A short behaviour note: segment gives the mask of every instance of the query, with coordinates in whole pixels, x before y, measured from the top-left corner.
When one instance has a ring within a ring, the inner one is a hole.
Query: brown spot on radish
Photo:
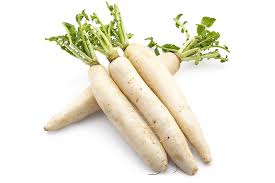
[[[137,103],[138,103],[139,99],[137,97],[136,102]]]
[[[133,78],[132,78],[128,80],[128,84],[129,84],[135,79]]]
[[[168,135],[167,139],[171,138],[169,137]]]
[[[155,124],[156,122],[154,119],[153,123]]]
[[[176,159],[179,161],[183,161],[182,156],[178,154],[175,154],[174,158],[175,156],[175,160]]]

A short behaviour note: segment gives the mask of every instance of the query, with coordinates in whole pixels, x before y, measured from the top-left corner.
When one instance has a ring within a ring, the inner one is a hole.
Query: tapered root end
[[[44,131],[49,131],[47,126],[44,126]]]
[[[192,176],[196,174],[198,170],[198,167],[194,165],[195,166],[190,167],[189,165],[188,169],[186,166],[184,169],[181,170],[188,175]]]
[[[210,154],[209,156],[203,157],[203,162],[207,164],[209,164],[212,160]]]
[[[197,173],[198,169],[196,166],[195,169],[194,167],[190,175],[195,175]]]
[[[54,131],[61,128],[60,124],[56,122],[58,121],[54,120],[51,120],[44,126],[44,130],[47,131]]]
[[[160,172],[165,172],[167,170],[168,166],[168,161],[166,161],[168,160],[164,161],[163,165],[161,167]]]

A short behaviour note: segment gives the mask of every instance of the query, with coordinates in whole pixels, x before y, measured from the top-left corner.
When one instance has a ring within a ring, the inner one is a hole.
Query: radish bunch
[[[181,62],[194,60],[196,65],[204,59],[218,59],[222,62],[227,61],[227,56],[223,58],[218,50],[222,49],[228,51],[228,47],[219,45],[219,33],[208,30],[215,23],[215,18],[203,17],[201,24],[197,24],[197,34],[191,37],[185,26],[186,22],[181,23],[179,14],[174,20],[176,25],[186,37],[185,43],[181,47],[171,44],[159,45],[152,37],[148,38],[150,48],[154,48],[155,53],[139,44],[130,44],[129,40],[133,35],[126,32],[123,23],[121,15],[117,5],[106,4],[113,19],[105,25],[95,13],[89,16],[84,10],[76,16],[77,27],[69,23],[63,23],[67,34],[48,38],[47,40],[56,42],[63,50],[82,61],[89,66],[88,75],[92,85],[88,87],[61,112],[55,115],[43,128],[47,131],[57,130],[78,121],[101,109],[123,137],[149,167],[156,172],[162,172],[166,170],[168,162],[167,155],[181,170],[190,175],[194,175],[198,169],[189,146],[188,141],[194,147],[205,163],[209,163],[211,159],[210,151],[196,117],[190,108],[182,92],[176,84],[172,76],[179,68]],[[107,70],[102,66],[96,56],[96,52],[104,54],[110,63]],[[118,49],[124,50],[124,56],[119,56]],[[159,49],[165,52],[161,55]]]

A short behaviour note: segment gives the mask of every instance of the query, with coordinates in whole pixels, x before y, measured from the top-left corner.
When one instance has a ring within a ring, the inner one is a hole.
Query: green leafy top
[[[215,18],[207,17],[203,17],[200,24],[197,24],[197,32],[195,36],[191,37],[186,27],[186,21],[182,22],[180,20],[183,14],[178,14],[174,19],[176,27],[180,29],[181,33],[185,34],[185,43],[180,47],[173,44],[168,44],[160,45],[153,40],[152,36],[145,39],[149,41],[148,47],[153,48],[156,55],[160,55],[159,49],[165,52],[173,52],[178,56],[181,61],[189,61],[194,60],[196,65],[200,63],[204,59],[211,59],[211,58],[220,60],[222,62],[228,61],[227,55],[223,58],[218,50],[224,50],[229,52],[228,46],[221,46],[219,43],[220,34],[214,31],[210,31],[209,28],[213,25],[216,20]]]
[[[67,34],[64,35],[51,37],[45,39],[47,40],[56,42],[61,48],[70,54],[80,59],[87,64],[90,65],[98,64],[98,62],[95,54],[95,50],[100,52],[103,54],[111,61],[118,57],[118,53],[116,49],[115,49],[113,45],[117,46],[117,40],[114,34],[114,22],[112,21],[105,26],[95,12],[89,17],[84,10],[82,12],[76,15],[76,21],[78,26],[76,29],[73,24],[67,23],[63,23],[66,30]]]
[[[98,61],[94,51],[94,49],[91,43],[88,33],[90,25],[85,22],[84,25],[82,22],[83,18],[88,21],[88,17],[84,10],[79,14],[77,14],[76,19],[76,20],[78,24],[78,28],[76,29],[74,25],[63,21],[63,25],[67,33],[65,35],[55,36],[45,39],[47,40],[56,42],[61,48],[62,49],[72,55],[81,60],[85,63],[89,65],[93,65],[98,64]]]
[[[91,42],[92,42],[95,49],[103,54],[107,57],[109,61],[111,61],[115,59],[119,56],[117,51],[115,47],[113,46],[116,46],[116,39],[114,38],[113,31],[114,24],[111,20],[110,24],[104,25],[98,16],[94,13],[93,14],[91,17],[92,22],[96,24],[97,25],[91,24],[90,23],[90,27],[89,34]]]
[[[126,32],[124,27],[123,22],[121,15],[121,14],[117,5],[116,4],[112,5],[109,5],[107,1],[106,3],[108,8],[113,18],[113,26],[111,31],[113,36],[114,36],[114,40],[113,44],[116,46],[118,46],[123,50],[125,50],[129,44],[128,41],[133,35],[134,34],[128,33]]]

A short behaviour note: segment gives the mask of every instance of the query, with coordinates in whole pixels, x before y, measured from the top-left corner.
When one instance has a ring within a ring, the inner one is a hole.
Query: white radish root
[[[126,97],[119,89],[107,72],[103,67],[99,65],[95,65],[90,68],[89,73],[89,77],[92,84],[92,91],[100,107],[112,123],[118,129],[120,133],[127,141],[144,161],[156,172],[160,172],[164,171],[167,167],[167,157],[165,152],[162,146],[153,132],[135,108]]]
[[[163,64],[173,76],[179,69],[180,67],[180,61],[178,57],[173,53],[169,52],[162,53],[161,55],[157,56],[149,49],[145,47],[140,47],[139,51],[143,53],[141,54],[145,57],[155,59],[159,62]]]
[[[191,110],[184,96],[178,87],[175,81],[172,76],[166,68],[161,64],[154,59],[152,59],[143,54],[145,48],[143,46],[136,44],[130,44],[125,51],[125,55],[129,59],[140,75],[147,84],[165,105],[173,116],[183,132],[190,142],[195,148],[203,160],[203,161],[207,163],[211,161],[211,157],[208,145],[205,139],[195,116]]]
[[[192,175],[197,172],[197,167],[194,159],[184,135],[179,127],[173,117],[168,110],[146,84],[139,75],[138,73],[128,59],[124,57],[119,57],[110,63],[109,68],[109,72],[112,78],[121,90],[128,98],[137,108],[155,132],[155,133],[159,138],[165,150],[168,154],[175,164],[188,174]]]
[[[157,57],[152,58],[154,59],[154,58],[165,66],[172,75],[173,75],[179,70],[180,66],[180,62],[178,58],[175,54],[170,52],[167,52]]]
[[[101,110],[96,101],[93,95],[91,86],[89,87],[88,87],[64,109],[60,112],[51,118],[47,124],[45,125],[44,130],[49,131],[51,131],[58,130],[67,126],[73,123],[78,122],[82,120],[92,114],[100,110]],[[178,70],[180,65],[179,61],[175,55],[171,53],[164,53],[159,56],[156,57],[150,50],[145,49],[144,53],[153,58],[156,58],[159,62],[163,63],[168,70],[173,74],[175,74]]]
[[[44,130],[46,131],[50,131],[57,130],[69,125],[69,124],[77,122],[85,118],[91,114],[96,112],[100,110],[100,108],[97,103],[91,91],[91,87],[88,87],[77,97],[64,109],[59,113],[53,116],[47,124],[45,125]]]

